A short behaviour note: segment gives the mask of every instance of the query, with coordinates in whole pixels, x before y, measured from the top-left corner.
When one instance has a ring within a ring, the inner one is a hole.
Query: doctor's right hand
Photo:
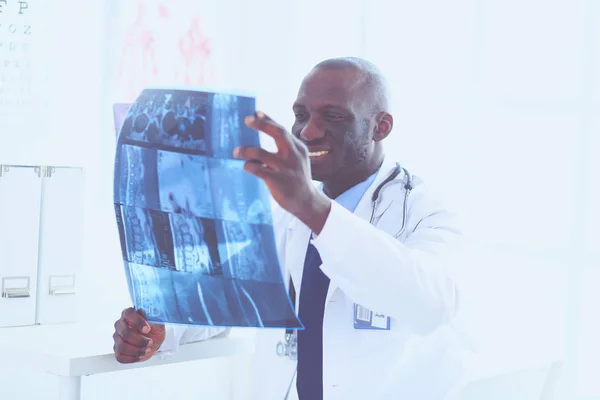
[[[150,359],[162,344],[165,339],[166,331],[164,325],[151,324],[147,322],[142,313],[136,311],[132,308],[128,308],[123,311],[120,319],[115,322],[114,345],[113,349],[118,362],[123,363],[129,363],[142,362]]]

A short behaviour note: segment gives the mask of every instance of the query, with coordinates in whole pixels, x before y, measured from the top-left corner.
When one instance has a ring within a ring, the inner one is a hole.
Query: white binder
[[[0,165],[0,282],[1,286],[0,309],[0,327],[31,325],[35,323],[36,315],[36,305],[38,258],[38,231],[40,219],[40,201],[41,181],[34,167]]]
[[[81,269],[84,226],[84,174],[82,168],[60,167],[41,167],[42,178],[41,207],[39,235],[38,286],[36,324],[47,324],[75,322],[79,319],[78,299],[80,295],[78,288],[78,281],[77,277]]]

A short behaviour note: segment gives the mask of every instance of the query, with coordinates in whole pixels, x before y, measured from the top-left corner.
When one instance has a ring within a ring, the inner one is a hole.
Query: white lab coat
[[[323,230],[312,242],[321,254],[323,272],[330,278],[323,324],[323,374],[324,400],[370,399],[437,400],[448,399],[466,382],[461,354],[466,347],[461,336],[453,327],[452,322],[459,305],[459,288],[452,278],[452,267],[462,240],[455,216],[444,208],[419,179],[413,176],[413,189],[408,198],[405,232],[399,238],[392,237],[402,225],[404,197],[404,173],[400,174],[393,183],[380,192],[381,202],[375,214],[382,217],[376,227],[370,224],[373,191],[393,172],[396,163],[386,160],[374,181],[368,189],[353,214],[334,202]],[[283,400],[295,370],[295,361],[276,356],[276,343],[284,338],[284,331],[267,329],[258,331],[255,364],[251,371],[255,400]],[[285,279],[291,275],[299,298],[305,254],[312,233],[305,225],[288,213],[274,213],[274,224],[279,254]],[[174,351],[180,344],[205,339],[224,330],[217,328],[200,328],[170,327],[161,351]],[[391,317],[391,329],[387,331],[353,329],[354,303]],[[296,385],[293,381],[290,399],[297,398]]]

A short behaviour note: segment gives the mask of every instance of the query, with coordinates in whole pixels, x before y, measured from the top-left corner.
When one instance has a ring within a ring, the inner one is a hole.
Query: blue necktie
[[[298,348],[297,385],[298,395],[301,400],[323,400],[323,367],[322,356],[323,320],[325,304],[330,279],[319,269],[322,263],[319,253],[313,245],[309,244],[305,260],[299,300],[299,317],[306,329],[298,331]]]

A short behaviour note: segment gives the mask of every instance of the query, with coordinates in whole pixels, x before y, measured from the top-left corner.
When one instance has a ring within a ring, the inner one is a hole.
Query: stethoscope
[[[375,226],[387,209],[382,212],[376,221],[375,214],[381,202],[380,194],[385,189],[387,185],[391,183],[403,172],[405,177],[403,181],[405,190],[404,199],[402,224],[400,230],[394,235],[395,239],[402,235],[406,228],[407,201],[409,195],[413,188],[412,178],[407,169],[396,163],[394,170],[382,183],[378,185],[372,196],[372,210],[369,222]],[[277,342],[276,351],[277,355],[281,357],[287,357],[293,360],[297,360],[297,331],[289,329],[287,329],[285,335],[285,340]],[[296,295],[293,283],[290,277],[289,284],[289,294],[292,304],[296,305]],[[287,399],[291,390],[292,386],[297,370],[295,370],[286,393],[285,399]]]
[[[400,237],[404,233],[406,225],[406,216],[407,212],[408,196],[413,188],[412,183],[412,178],[408,170],[397,163],[393,171],[375,190],[372,197],[372,210],[370,220],[370,224],[376,225],[381,216],[375,221],[375,215],[376,211],[381,201],[380,194],[382,190],[386,188],[387,185],[396,179],[401,172],[404,172],[405,177],[404,182],[405,195],[404,193],[403,214],[401,229],[393,236],[396,238]],[[385,214],[386,209],[381,215]]]

